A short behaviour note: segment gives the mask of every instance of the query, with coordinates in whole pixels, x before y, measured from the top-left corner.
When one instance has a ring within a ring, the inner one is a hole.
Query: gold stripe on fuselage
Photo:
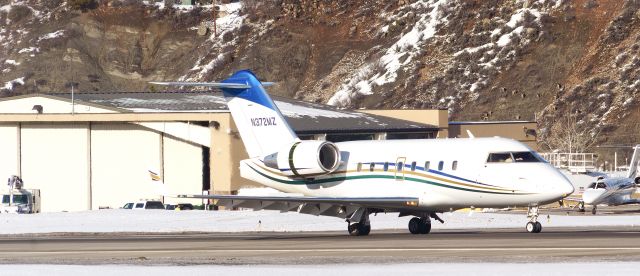
[[[406,176],[407,174],[426,178],[432,180],[436,180],[448,183],[467,187],[498,191],[515,191],[511,189],[496,187],[489,187],[471,184],[463,183],[455,181],[414,171],[405,171],[403,172]],[[349,174],[370,172],[371,173],[390,173],[395,171],[387,171],[376,169],[372,171],[369,170],[365,171],[350,170],[336,171],[332,173],[328,174],[319,174],[309,175],[310,177],[317,176],[328,176],[326,177],[335,176],[341,174],[345,174],[345,176]],[[290,176],[284,174],[280,171],[275,169],[269,168],[257,163],[251,162],[256,165],[262,169],[282,177],[289,178]]]

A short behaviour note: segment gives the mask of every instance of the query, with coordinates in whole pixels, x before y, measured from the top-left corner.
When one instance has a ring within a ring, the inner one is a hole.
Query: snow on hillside
[[[24,85],[24,77],[21,77],[8,82],[6,82],[4,86],[0,87],[0,91],[2,89],[13,90],[14,88],[15,87],[19,85]]]
[[[516,1],[520,8],[515,10],[509,18],[491,17],[488,22],[497,27],[489,31],[481,31],[469,34],[476,39],[469,41],[470,46],[450,54],[451,62],[446,71],[461,72],[453,81],[457,83],[457,95],[443,95],[436,99],[440,105],[453,109],[456,104],[465,98],[473,100],[479,96],[478,91],[489,83],[490,79],[502,70],[507,68],[516,57],[518,50],[524,48],[537,38],[543,26],[543,19],[550,10],[559,6],[563,0],[540,0],[536,1]],[[389,17],[391,22],[417,14],[421,16],[409,31],[399,36],[398,40],[390,46],[380,58],[372,60],[352,75],[329,100],[328,104],[343,107],[352,107],[353,100],[364,95],[369,95],[376,92],[376,88],[388,84],[394,84],[400,71],[411,72],[417,59],[426,51],[430,50],[429,46],[436,39],[448,41],[457,34],[445,32],[448,28],[458,23],[450,18],[460,11],[462,3],[454,0],[419,0],[397,14],[383,14],[382,17]],[[391,27],[387,25],[380,28],[382,33],[386,33]],[[440,91],[423,91],[422,93],[436,93]]]
[[[422,14],[420,19],[410,31],[400,37],[400,39],[391,46],[380,59],[364,66],[345,84],[333,95],[328,102],[329,105],[343,106],[348,106],[352,99],[360,95],[368,95],[372,93],[373,87],[382,85],[394,82],[397,77],[397,71],[411,62],[416,55],[421,51],[425,40],[432,38],[435,34],[439,25],[447,23],[446,15],[446,11],[443,11],[443,6],[448,0],[430,1],[421,0],[411,5],[411,9],[416,10],[430,10],[430,12]],[[389,29],[389,26],[385,26],[381,28],[383,32]],[[382,68],[379,72],[376,67]]]
[[[233,54],[235,46],[238,42],[237,38],[232,34],[243,25],[244,16],[239,15],[240,10],[242,7],[242,3],[239,2],[235,3],[220,5],[220,11],[226,13],[226,15],[216,19],[217,35],[211,32],[208,43],[203,44],[210,49],[215,50],[220,53],[207,62],[204,56],[199,59],[190,71],[192,71],[178,79],[181,81],[201,81],[205,75],[214,70],[223,63],[223,62],[228,56]],[[234,38],[229,41],[225,41],[224,37],[228,33]]]

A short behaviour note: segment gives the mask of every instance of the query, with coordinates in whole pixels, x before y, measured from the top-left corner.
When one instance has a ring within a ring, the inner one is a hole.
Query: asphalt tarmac
[[[373,229],[369,236],[351,237],[345,232],[261,233],[200,233],[166,234],[122,233],[104,234],[77,234],[0,236],[0,263],[95,264],[175,264],[179,265],[200,264],[311,264],[334,263],[392,263],[415,262],[515,262],[636,261],[640,260],[640,229],[636,227],[631,228],[611,227],[594,229],[578,228],[546,228],[539,234],[526,233],[524,229],[458,230],[435,230],[427,235],[413,235],[402,230],[382,231]]]

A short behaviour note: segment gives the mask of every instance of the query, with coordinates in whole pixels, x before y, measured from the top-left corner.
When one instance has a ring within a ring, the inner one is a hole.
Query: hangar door
[[[18,156],[18,128],[17,124],[0,124],[0,185],[5,185],[8,178],[12,175],[19,175]],[[29,188],[28,184],[26,188]]]
[[[36,188],[41,190],[42,206],[42,212],[63,211],[76,211],[87,210],[89,206],[88,163],[89,152],[88,145],[88,123],[24,123],[21,128],[22,176],[26,189]]]
[[[135,124],[119,123],[92,123],[91,140],[92,150],[91,154],[92,170],[92,192],[93,196],[92,209],[103,207],[118,208],[128,202],[134,202],[146,199],[162,199],[162,191],[159,183],[151,181],[149,170],[157,170],[161,164],[161,153],[160,149],[161,137],[159,133]]]

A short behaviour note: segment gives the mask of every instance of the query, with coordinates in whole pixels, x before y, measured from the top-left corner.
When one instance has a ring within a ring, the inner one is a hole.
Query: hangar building
[[[162,198],[161,194],[199,194],[204,191],[221,194],[234,194],[242,187],[258,185],[239,177],[238,162],[247,157],[244,148],[224,100],[220,94],[208,92],[102,92],[98,93],[80,93],[34,94],[0,99],[0,178],[18,175],[25,181],[25,188],[42,190],[42,212],[59,211],[77,211],[104,208],[114,208],[143,199],[163,199],[165,203],[176,203],[189,201],[170,197]],[[351,140],[374,139],[401,139],[463,137],[467,132],[459,130],[465,127],[478,127],[470,123],[449,124],[447,110],[362,110],[362,112],[339,110],[329,106],[275,97],[276,103],[301,139],[317,139],[337,142]],[[531,127],[532,122],[507,122],[499,127],[513,126],[514,132],[507,136],[528,143],[535,142],[535,137],[530,137],[521,129],[523,124]],[[151,173],[159,174],[161,181],[151,181]],[[192,200],[191,203],[200,204],[202,200]]]

